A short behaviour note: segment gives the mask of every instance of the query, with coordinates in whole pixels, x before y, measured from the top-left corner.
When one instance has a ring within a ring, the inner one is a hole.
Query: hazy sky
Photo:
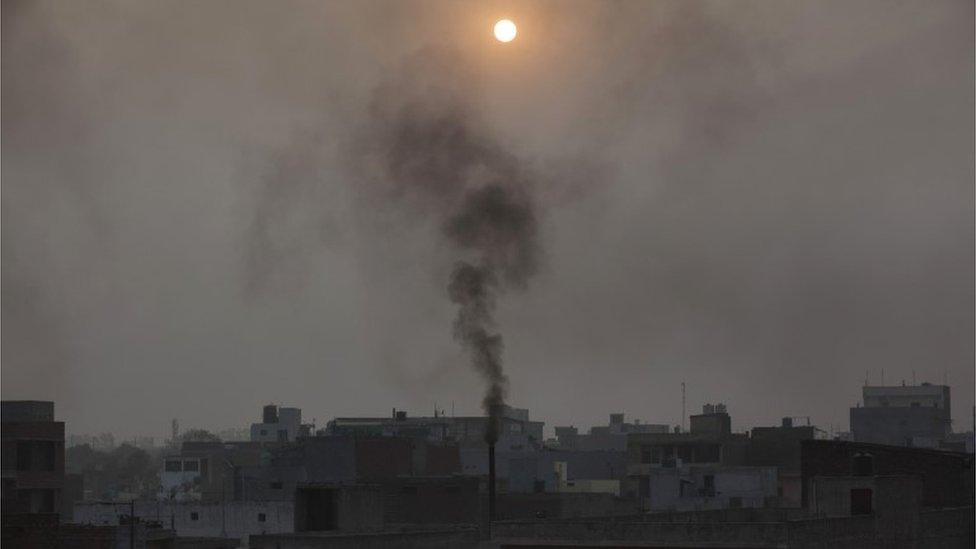
[[[706,402],[726,402],[736,429],[778,423],[781,416],[809,416],[824,429],[844,430],[867,373],[872,381],[950,381],[956,430],[971,428],[974,378],[974,5],[968,1],[549,2],[65,1],[2,4],[2,394],[5,399],[53,399],[69,431],[164,435],[174,416],[186,427],[239,427],[258,420],[264,403],[298,406],[321,425],[334,416],[387,415],[393,406],[417,414],[440,408],[478,414],[483,384],[452,337],[453,308],[444,291],[455,254],[442,238],[437,216],[389,189],[366,149],[387,146],[380,98],[419,102],[433,112],[457,112],[461,131],[513,158],[530,179],[538,216],[539,270],[524,291],[505,294],[497,306],[511,403],[552,424],[603,424],[611,411],[657,423],[680,423],[682,380],[690,413]],[[493,41],[490,27],[501,16],[516,20],[520,36],[508,45]]]

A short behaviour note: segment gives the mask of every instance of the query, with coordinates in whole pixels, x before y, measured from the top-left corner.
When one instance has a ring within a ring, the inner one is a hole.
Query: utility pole
[[[134,509],[135,501],[133,498],[130,502],[130,514],[129,518],[130,524],[130,536],[129,545],[130,549],[134,549],[135,545],[135,518]]]

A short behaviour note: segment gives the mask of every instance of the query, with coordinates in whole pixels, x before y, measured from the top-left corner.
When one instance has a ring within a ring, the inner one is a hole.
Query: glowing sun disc
[[[510,42],[516,37],[517,31],[516,25],[510,19],[501,19],[494,26],[494,35],[496,39],[502,42]]]

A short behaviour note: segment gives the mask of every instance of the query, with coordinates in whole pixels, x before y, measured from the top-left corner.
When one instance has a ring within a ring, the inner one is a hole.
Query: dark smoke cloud
[[[407,60],[398,77],[378,87],[371,110],[373,118],[360,143],[365,144],[366,154],[356,158],[378,169],[370,181],[396,205],[432,216],[440,224],[441,234],[460,257],[450,275],[447,289],[450,300],[458,306],[453,335],[470,354],[471,363],[488,385],[481,405],[491,419],[485,440],[493,444],[498,438],[498,418],[505,401],[509,382],[502,365],[503,338],[496,330],[494,315],[496,298],[507,289],[523,290],[539,265],[538,227],[532,181],[521,162],[492,139],[471,98],[477,96],[477,89],[472,90],[461,57],[452,51],[427,48]]]

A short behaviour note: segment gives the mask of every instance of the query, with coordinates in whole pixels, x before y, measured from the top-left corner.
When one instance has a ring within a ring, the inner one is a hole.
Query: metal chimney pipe
[[[496,482],[495,459],[495,446],[494,443],[489,444],[489,464],[488,495],[489,499],[488,514],[488,525],[489,537],[490,539],[491,525],[496,516]]]

